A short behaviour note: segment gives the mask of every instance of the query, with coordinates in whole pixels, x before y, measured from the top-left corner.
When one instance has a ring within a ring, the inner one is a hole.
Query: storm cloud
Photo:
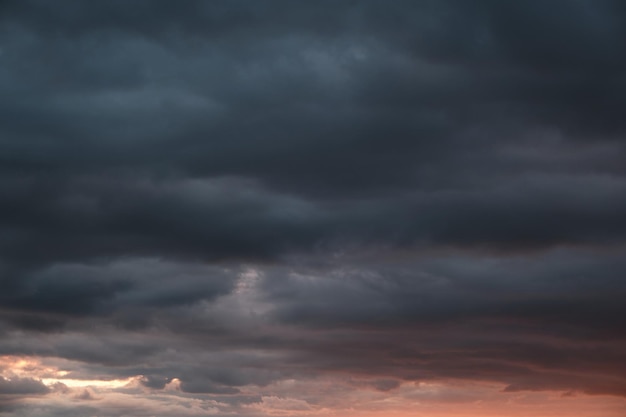
[[[342,414],[371,398],[367,410],[376,410],[384,395],[397,396],[397,404],[469,404],[485,398],[499,405],[520,392],[548,405],[576,396],[610,398],[616,408],[587,411],[587,416],[618,415],[626,406],[626,256],[626,118],[626,5],[614,0],[434,1],[143,1],[20,0],[0,2],[0,414],[15,415],[158,415],[302,415],[328,410]],[[567,396],[550,401],[553,391]]]

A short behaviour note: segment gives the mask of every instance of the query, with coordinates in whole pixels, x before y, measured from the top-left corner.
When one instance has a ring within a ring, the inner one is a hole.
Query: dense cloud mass
[[[626,409],[626,120],[626,4],[616,0],[474,0],[316,1],[14,0],[0,3],[0,416],[34,416],[348,415],[386,412],[387,408],[449,417],[457,409],[487,417],[508,403],[534,415],[620,416]]]

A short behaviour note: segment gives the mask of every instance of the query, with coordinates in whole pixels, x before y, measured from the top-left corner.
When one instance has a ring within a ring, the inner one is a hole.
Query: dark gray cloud
[[[39,381],[27,378],[16,378],[10,379],[0,378],[0,396],[11,395],[23,395],[44,394],[49,392],[49,389]]]
[[[248,387],[267,387],[278,381],[345,373],[367,379],[354,385],[392,392],[404,381],[469,380],[504,383],[507,391],[556,389],[625,396],[624,322],[626,218],[626,125],[620,111],[625,106],[626,8],[620,1],[603,0],[506,2],[491,0],[318,2],[264,1],[135,1],[29,1],[0,2],[0,354],[41,357],[59,361],[77,379],[141,377],[141,389],[161,392],[178,383],[179,394],[235,402],[263,403]],[[39,381],[1,379],[6,389],[37,388]]]
[[[396,259],[388,264],[373,264],[363,259],[355,264],[341,264],[325,271],[300,269],[266,275],[263,285],[280,321],[325,331],[325,337],[307,341],[312,347],[299,347],[318,359],[307,359],[329,370],[345,367],[352,372],[415,379],[476,377],[508,381],[513,389],[567,389],[623,395],[625,369],[618,364],[623,362],[624,340],[621,330],[625,325],[624,318],[622,272],[624,268],[621,254],[588,254],[577,252],[559,252],[550,254],[510,257],[429,255],[417,260]],[[576,371],[581,378],[573,380],[566,375]]]
[[[50,388],[43,384],[41,381],[30,378],[22,378],[18,377],[6,378],[0,376],[0,413],[10,412],[16,409],[21,399],[36,396],[34,397],[45,395],[51,391]]]
[[[355,259],[340,257],[332,262],[262,267],[240,274],[236,291],[217,300],[168,309],[150,310],[148,324],[138,328],[118,326],[120,318],[130,313],[122,307],[108,316],[86,320],[86,324],[99,329],[94,335],[76,321],[63,333],[34,334],[0,345],[2,355],[26,352],[39,356],[63,358],[85,364],[73,369],[64,364],[70,378],[85,379],[95,378],[112,379],[143,375],[142,385],[159,391],[177,377],[182,392],[232,396],[251,384],[262,387],[280,380],[339,373],[389,381],[430,381],[442,379],[466,379],[506,383],[508,390],[559,390],[624,396],[624,318],[623,258],[620,253],[601,253],[577,250],[509,256],[482,254],[387,253],[379,251],[377,260],[369,256]]]
[[[3,126],[3,188],[8,255],[31,264],[33,256],[90,258],[133,253],[181,256],[268,258],[287,250],[308,250],[333,239],[408,244],[426,240],[445,245],[537,246],[622,241],[623,144],[616,137],[622,129],[615,109],[620,108],[619,58],[620,6],[612,3],[502,5],[483,1],[471,7],[457,2],[381,5],[375,2],[338,6],[253,5],[191,2],[185,8],[152,2],[129,7],[113,3],[91,6],[70,2],[64,8],[38,2],[7,4],[7,29],[3,36],[3,86],[7,92]],[[246,192],[244,196],[197,196],[204,191],[187,189],[191,179]],[[254,183],[250,187],[222,182],[224,177]],[[293,200],[294,210],[278,210]],[[60,229],[67,241],[57,242]],[[545,26],[559,17],[559,25]]]
[[[58,263],[47,267],[19,272],[3,277],[4,291],[0,297],[1,306],[0,317],[12,327],[43,331],[58,331],[73,325],[89,326],[85,319],[103,317],[113,320],[117,326],[125,328],[139,328],[150,326],[152,314],[158,309],[175,311],[179,307],[212,300],[231,291],[237,278],[237,271],[231,268],[198,264],[180,264],[150,259],[134,259],[104,263],[84,264]]]

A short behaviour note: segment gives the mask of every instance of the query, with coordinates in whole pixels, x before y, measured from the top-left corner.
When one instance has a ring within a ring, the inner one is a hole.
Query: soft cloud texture
[[[0,399],[0,413],[9,416],[375,415],[484,416],[493,415],[618,417],[626,410],[625,264],[626,230],[626,123],[620,111],[625,105],[626,7],[618,1],[332,1],[134,1],[23,0],[0,2]]]

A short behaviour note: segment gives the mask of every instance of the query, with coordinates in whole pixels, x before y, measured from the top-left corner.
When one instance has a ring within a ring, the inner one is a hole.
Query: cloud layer
[[[10,416],[97,415],[343,415],[420,410],[436,415],[497,415],[507,401],[517,404],[511,415],[535,404],[563,416],[572,410],[591,416],[618,416],[626,407],[626,282],[626,152],[625,133],[626,7],[618,1],[404,1],[384,2],[194,1],[20,1],[0,3],[0,278],[0,412]]]

